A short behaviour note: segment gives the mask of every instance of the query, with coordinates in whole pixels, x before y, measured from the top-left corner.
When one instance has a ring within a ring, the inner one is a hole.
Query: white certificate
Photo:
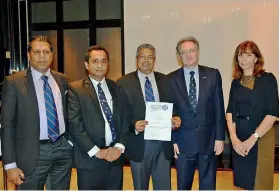
[[[144,133],[144,139],[147,140],[156,140],[167,141],[171,141],[172,122],[171,121],[173,110],[173,103],[157,102],[147,102],[146,105],[146,115],[145,120],[149,121],[148,122],[148,126],[147,124]]]

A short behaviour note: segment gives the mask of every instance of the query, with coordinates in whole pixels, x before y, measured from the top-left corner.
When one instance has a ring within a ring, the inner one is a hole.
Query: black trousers
[[[123,167],[121,164],[117,164],[98,159],[94,159],[96,164],[97,165],[93,168],[85,169],[77,169],[78,183],[78,189],[81,190],[122,190],[123,184]]]
[[[70,179],[72,163],[72,147],[64,137],[63,137],[55,143],[51,144],[53,143],[40,144],[40,153],[37,165],[34,172],[31,176],[26,176],[24,182],[17,188],[20,190],[43,190],[48,176],[49,176],[50,180],[48,185],[48,189],[53,190],[69,190],[70,183]]]

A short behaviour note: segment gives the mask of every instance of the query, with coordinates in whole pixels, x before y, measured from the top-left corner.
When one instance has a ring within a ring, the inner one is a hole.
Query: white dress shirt
[[[94,88],[98,95],[98,89],[97,85],[100,83],[101,83],[101,87],[104,93],[108,104],[110,109],[111,109],[113,115],[113,100],[110,92],[107,85],[105,78],[100,82],[97,81],[90,77],[90,79],[94,87]],[[110,127],[106,117],[103,111],[99,98],[99,96],[97,96],[98,98],[102,113],[105,123],[105,136],[106,146],[108,146],[111,144],[112,140],[112,135]],[[99,152],[100,148],[99,148],[95,145],[89,152],[88,150],[88,155],[91,157],[95,155]],[[120,143],[117,143],[113,146],[122,149],[122,153],[123,153],[125,149],[124,145]]]

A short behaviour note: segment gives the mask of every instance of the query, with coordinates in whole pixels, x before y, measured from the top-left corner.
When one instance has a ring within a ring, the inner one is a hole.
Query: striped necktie
[[[150,81],[146,75],[145,79],[146,77],[145,86],[145,98],[146,102],[155,102],[155,100],[152,86]]]
[[[48,136],[51,141],[55,142],[58,138],[60,135],[59,128],[59,124],[56,106],[54,98],[53,93],[50,86],[48,82],[48,77],[46,76],[42,76],[41,79],[42,79],[44,83],[43,88],[44,92],[44,96],[46,112],[48,129]]]

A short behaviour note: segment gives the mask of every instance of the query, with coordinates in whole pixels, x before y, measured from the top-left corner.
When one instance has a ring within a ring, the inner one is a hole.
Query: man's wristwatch
[[[253,135],[256,139],[260,139],[260,137],[258,133],[256,132],[254,132]]]

